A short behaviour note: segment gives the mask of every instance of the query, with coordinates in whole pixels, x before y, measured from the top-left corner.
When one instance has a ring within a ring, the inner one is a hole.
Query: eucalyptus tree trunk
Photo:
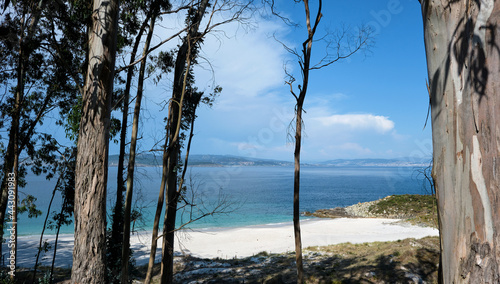
[[[75,243],[73,252],[72,283],[104,283],[106,275],[106,195],[108,164],[108,155],[111,99],[113,88],[113,83],[116,48],[117,25],[119,4],[117,0],[93,0],[92,27],[89,33],[89,53],[87,73],[84,89],[82,115],[77,147],[78,147],[75,177]]]
[[[159,194],[158,198],[153,227],[151,248],[150,249],[150,256],[148,264],[148,267],[144,284],[150,284],[153,276],[153,271],[154,263],[156,256],[159,226],[161,214],[163,208],[166,185],[166,181],[168,174],[168,159],[167,146],[168,140],[166,139],[163,152],[162,163],[162,176]]]
[[[124,163],[125,159],[126,137],[128,122],[128,114],[130,99],[130,92],[134,70],[134,65],[127,68],[127,75],[126,84],[123,97],[122,122],[120,134],[119,157],[117,173],[117,194],[115,206],[115,210],[113,217],[112,239],[122,238],[123,232],[123,216],[122,212],[123,204],[123,193],[125,192],[124,177]],[[147,22],[145,20],[136,38],[130,57],[130,65],[135,61],[137,51]]]
[[[124,197],[123,195],[126,190],[124,175],[124,166],[126,151],[126,139],[128,124],[128,119],[130,98],[130,94],[134,72],[134,65],[131,65],[135,62],[137,53],[141,40],[150,18],[150,14],[148,13],[141,26],[136,36],[134,45],[130,54],[130,65],[127,69],[127,77],[123,96],[122,119],[120,135],[119,153],[119,157],[117,169],[117,185],[116,200],[112,217],[112,221],[111,238],[112,242],[108,244],[108,263],[112,263],[112,267],[108,267],[115,279],[119,280],[122,267],[122,259],[124,220]]]
[[[499,283],[500,225],[500,88],[498,82],[500,75],[500,38],[498,32],[500,17],[500,3],[494,0],[468,1],[437,0],[433,1],[421,0],[430,89],[433,143],[433,176],[437,194],[440,225],[441,256],[440,277],[441,283]]]
[[[127,188],[125,201],[124,220],[123,234],[122,253],[122,258],[121,283],[128,283],[128,264],[129,264],[128,260],[130,248],[130,230],[131,214],[133,191],[134,174],[137,140],[139,124],[139,118],[144,85],[147,55],[154,30],[156,15],[152,15],[150,23],[149,30],[143,50],[143,59],[142,59],[139,72],[138,85],[132,128],[132,132],[130,148],[130,152],[127,171]]]
[[[209,4],[209,0],[201,0],[198,5],[196,12],[193,18],[183,44],[179,48],[175,64],[173,84],[172,99],[170,104],[168,122],[169,145],[167,149],[167,163],[168,165],[166,183],[166,209],[164,218],[161,273],[161,284],[173,283],[174,234],[175,232],[175,225],[179,193],[177,189],[177,170],[180,154],[180,149],[179,136],[182,117],[182,111],[188,75],[192,61],[192,51],[197,41],[200,40],[198,32],[202,19]]]
[[[174,84],[172,97],[172,101],[170,104],[168,121],[169,127],[168,131],[169,137],[168,136],[169,145],[167,149],[167,168],[162,170],[166,171],[165,187],[166,197],[166,208],[163,227],[162,260],[161,265],[161,284],[172,283],[173,279],[174,236],[177,207],[178,202],[177,181],[177,170],[180,151],[180,145],[178,141],[179,138],[183,99],[183,95],[185,91],[182,86],[182,81],[189,69],[189,63],[186,68],[186,62],[189,61],[189,49],[185,43],[180,48],[177,55],[176,64],[174,74]],[[181,84],[179,87],[179,78]]]
[[[130,93],[134,70],[134,65],[132,65],[135,61],[138,48],[150,17],[148,14],[137,34],[133,48],[130,54],[130,65],[127,69],[127,78],[123,97],[122,120],[120,135],[119,156],[117,175],[117,198],[115,208],[119,208],[123,207],[123,192],[125,192],[124,180],[123,171],[124,173],[124,168],[126,141],[126,136],[128,124],[128,114],[130,99]],[[116,219],[122,218],[122,214],[115,214],[114,216],[113,225],[122,223],[121,221]],[[122,231],[123,225],[118,229],[113,229],[113,233]],[[115,236],[121,238],[121,233],[114,235]],[[113,239],[117,239],[114,236]]]

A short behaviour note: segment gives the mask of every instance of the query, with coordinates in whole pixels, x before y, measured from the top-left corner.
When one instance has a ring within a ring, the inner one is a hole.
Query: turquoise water
[[[205,212],[211,211],[221,198],[230,205],[225,214],[210,216],[188,226],[192,228],[230,227],[287,222],[292,221],[293,179],[293,167],[193,167],[188,170],[187,177],[191,177],[192,184],[197,196],[195,209],[205,207]],[[394,194],[426,194],[422,177],[418,175],[416,168],[366,167],[349,168],[341,167],[302,167],[301,176],[301,211],[313,211],[320,209],[351,205],[360,202],[370,201]],[[143,209],[143,220],[137,220],[134,225],[136,230],[151,230],[161,178],[160,168],[144,167],[137,169],[134,199],[134,205]],[[28,186],[21,191],[38,197],[37,205],[45,214],[37,219],[29,219],[24,215],[19,216],[18,233],[22,235],[36,234],[40,232],[56,180],[48,181],[43,177],[28,175]],[[116,167],[110,167],[108,179],[108,209],[114,204],[116,191]],[[178,225],[189,220],[190,210],[185,209],[178,212]],[[56,193],[51,211],[58,210],[61,203],[61,196]],[[73,225],[62,228],[61,233],[73,233]],[[53,234],[56,232],[48,230],[45,234]],[[198,216],[194,209],[194,217]]]

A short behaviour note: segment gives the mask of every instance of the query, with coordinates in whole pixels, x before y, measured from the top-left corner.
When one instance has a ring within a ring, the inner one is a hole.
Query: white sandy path
[[[179,232],[177,235],[176,252],[184,252],[198,257],[209,258],[219,257],[224,258],[242,257],[251,256],[263,251],[274,253],[282,253],[294,250],[293,227],[291,223],[243,227],[242,228],[216,229],[210,229],[199,231]],[[301,224],[303,247],[318,246],[348,242],[357,243],[380,241],[392,241],[408,238],[419,238],[438,235],[438,230],[430,228],[413,226],[398,223],[398,220],[390,219],[355,219],[342,218],[338,219],[319,219],[303,220]],[[39,240],[39,236],[19,236],[18,241],[18,266],[25,267],[33,267],[36,251]],[[131,242],[136,260],[138,265],[147,264],[149,257],[150,233],[142,233],[133,235]],[[72,260],[73,235],[62,235],[59,240],[56,266],[63,267],[70,267]],[[43,265],[50,265],[52,255],[43,257]],[[47,236],[48,241],[53,244],[54,236]],[[160,250],[158,250],[156,261],[159,261]],[[4,243],[4,253],[8,251]],[[161,248],[161,241],[158,246]]]

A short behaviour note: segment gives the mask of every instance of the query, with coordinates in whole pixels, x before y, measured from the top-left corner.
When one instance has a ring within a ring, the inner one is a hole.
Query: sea
[[[238,227],[253,225],[271,225],[292,221],[293,207],[293,184],[294,168],[287,166],[242,166],[240,167],[190,167],[187,171],[184,191],[177,215],[177,226],[194,229]],[[423,168],[413,167],[331,167],[305,166],[301,168],[300,212],[313,212],[320,209],[348,206],[361,202],[373,201],[390,195],[401,194],[430,194],[429,188],[421,172]],[[137,167],[135,175],[133,207],[141,214],[136,214],[132,226],[133,231],[151,231],[160,188],[161,174],[161,167]],[[40,234],[48,211],[50,224],[51,215],[60,211],[61,195],[56,191],[50,210],[49,205],[56,180],[46,180],[45,177],[27,174],[27,187],[20,189],[20,199],[29,194],[35,196],[37,208],[44,214],[36,218],[28,218],[26,213],[20,214],[18,222],[18,235]],[[116,199],[116,183],[117,167],[110,167],[108,175],[108,193],[107,197],[108,225],[111,218],[111,209]],[[61,233],[73,233],[73,225],[61,227]],[[47,229],[45,234],[55,234],[55,230]],[[204,215],[208,215],[203,218],[195,220]]]

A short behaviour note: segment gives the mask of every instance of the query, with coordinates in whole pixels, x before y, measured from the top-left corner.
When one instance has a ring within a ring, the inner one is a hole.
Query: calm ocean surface
[[[197,222],[190,224],[191,228],[235,227],[241,226],[280,223],[292,221],[293,167],[256,167],[193,167],[188,170],[187,177],[191,177],[192,182],[187,181],[187,185],[192,184],[197,196],[195,208],[206,208],[205,212],[209,212],[220,199],[225,199],[231,208],[227,213],[207,217]],[[361,202],[371,201],[395,194],[427,194],[422,176],[418,174],[418,168],[402,167],[301,167],[301,211],[306,211],[352,205]],[[135,176],[134,199],[135,206],[143,208],[143,220],[137,220],[134,225],[136,230],[151,230],[161,178],[161,168],[149,167],[138,168]],[[29,219],[24,214],[19,217],[18,230],[19,235],[39,234],[41,229],[56,180],[47,181],[44,177],[27,176],[28,185],[20,191],[33,195],[38,198],[37,205],[45,214],[35,219]],[[114,202],[116,191],[116,167],[110,167],[108,181],[108,212]],[[178,223],[189,221],[190,209],[178,212]],[[60,210],[61,196],[56,193],[51,211]],[[73,233],[73,225],[62,228],[61,233]],[[55,231],[46,230],[46,234],[55,234]],[[20,199],[24,198],[22,193]]]

